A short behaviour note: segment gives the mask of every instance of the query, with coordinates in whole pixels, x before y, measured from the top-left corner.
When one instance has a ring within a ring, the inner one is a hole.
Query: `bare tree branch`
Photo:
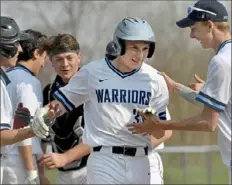
[[[46,27],[54,32],[56,32],[56,30],[53,26],[53,25],[47,18],[43,12],[43,9],[42,9],[40,4],[39,1],[35,1],[34,3],[35,3],[36,8],[35,8],[38,14],[44,23]]]

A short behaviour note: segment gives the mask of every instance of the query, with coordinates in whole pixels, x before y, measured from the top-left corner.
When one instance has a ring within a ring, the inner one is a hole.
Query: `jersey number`
[[[133,123],[136,123],[143,122],[143,120],[141,116],[137,113],[136,109],[133,109],[134,120]]]

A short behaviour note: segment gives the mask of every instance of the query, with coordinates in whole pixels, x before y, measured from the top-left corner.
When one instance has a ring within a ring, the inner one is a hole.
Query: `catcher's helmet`
[[[123,55],[125,54],[125,40],[136,41],[142,41],[149,42],[150,44],[149,52],[147,58],[151,58],[154,52],[155,48],[155,42],[156,42],[154,33],[150,25],[144,20],[140,18],[133,18],[129,17],[122,20],[118,25],[114,33],[114,41],[116,44],[118,48],[120,54]]]
[[[17,47],[17,43],[22,40],[26,40],[31,38],[30,37],[28,34],[21,32],[17,24],[14,19],[10,18],[11,17],[0,16],[0,27],[1,31],[0,38],[0,54],[5,57],[7,58],[11,58],[14,57],[17,52],[18,48]]]

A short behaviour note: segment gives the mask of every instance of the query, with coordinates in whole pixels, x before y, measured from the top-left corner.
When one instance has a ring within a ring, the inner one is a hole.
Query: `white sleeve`
[[[229,101],[231,97],[231,67],[224,62],[219,56],[213,58],[209,65],[208,69],[207,78],[206,82],[197,96],[196,99],[197,100],[203,103],[220,112],[224,110]]]
[[[1,110],[0,121],[1,119],[0,126],[0,130],[9,130],[11,128],[10,124],[12,117],[12,115],[11,115],[9,110],[8,110],[9,105],[6,104],[12,103],[8,101],[9,99],[6,89],[5,87],[4,89],[4,85],[1,80],[1,95],[0,93],[1,99]]]
[[[29,84],[22,83],[18,85],[17,94],[17,100],[16,105],[17,107],[20,102],[23,103],[23,106],[29,109],[31,116],[33,117],[37,108],[40,106],[40,101],[38,98],[38,93],[40,93],[40,92],[36,92],[34,91],[38,89],[31,84]],[[23,146],[32,145],[32,138],[28,138],[30,139],[26,139],[18,143],[19,146]],[[41,93],[42,93],[42,89],[41,88]]]
[[[63,104],[67,111],[71,111],[72,110],[76,107],[80,106],[80,105],[85,103],[90,100],[89,95],[89,81],[88,83],[89,75],[90,75],[88,70],[85,65],[83,68],[82,68],[72,77],[67,85],[61,88],[54,93],[54,98],[55,98],[61,102]]]
[[[157,117],[158,115],[160,119],[166,120],[166,112],[169,101],[169,94],[167,86],[165,81],[162,76],[160,79],[160,80],[153,84],[153,92],[154,94],[151,105],[156,111],[157,113]]]

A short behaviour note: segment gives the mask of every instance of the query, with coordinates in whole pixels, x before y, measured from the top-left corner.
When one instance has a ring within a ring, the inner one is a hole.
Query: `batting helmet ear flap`
[[[120,55],[124,55],[126,50],[125,45],[125,41],[119,38],[118,37],[118,42],[120,46],[121,52],[120,50]]]
[[[13,58],[16,54],[18,50],[18,48],[13,44],[10,44],[6,45],[0,45],[0,55],[2,55],[4,57],[10,59],[8,58]]]
[[[151,58],[153,56],[155,49],[155,43],[150,43],[149,50],[147,57],[147,58]]]

